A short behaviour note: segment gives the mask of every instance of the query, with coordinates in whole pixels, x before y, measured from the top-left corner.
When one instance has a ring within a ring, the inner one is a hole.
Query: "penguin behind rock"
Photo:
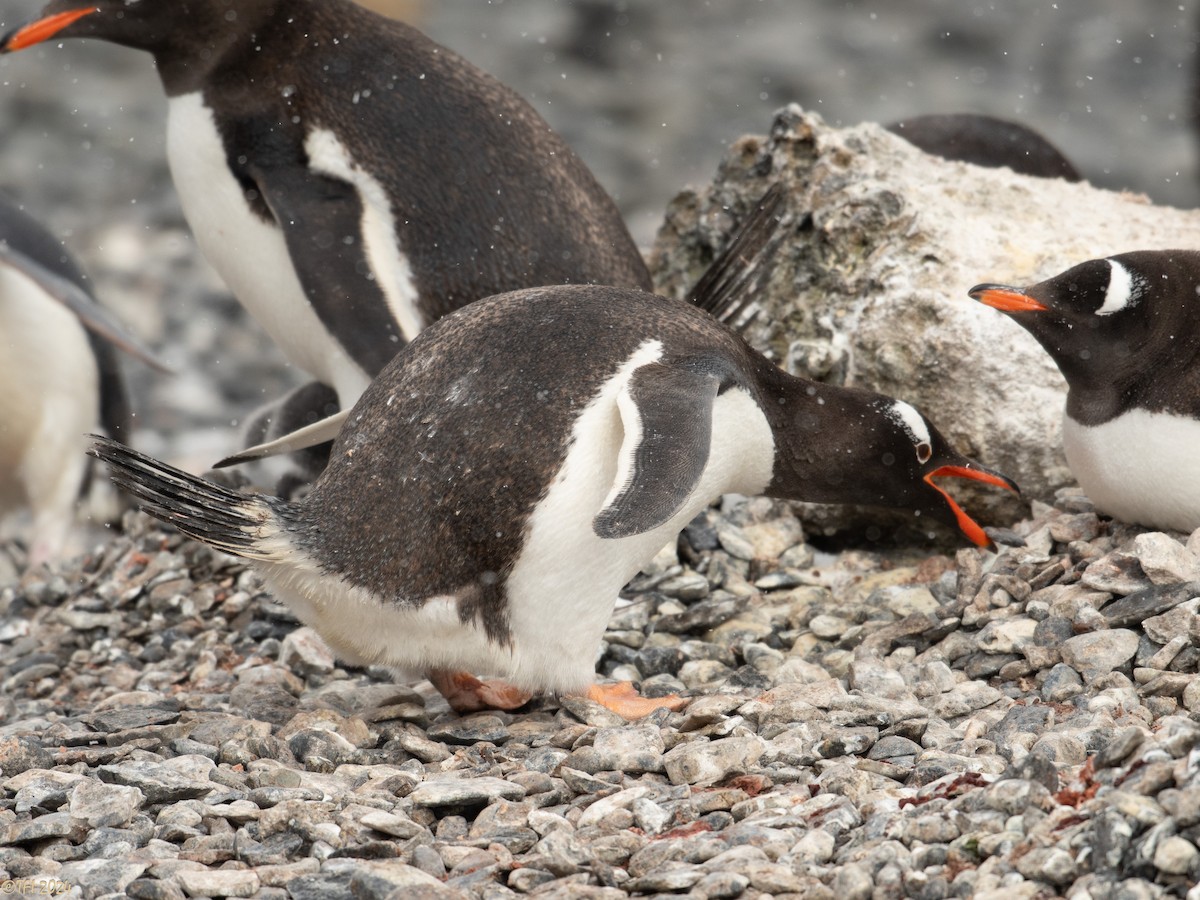
[[[1013,489],[1013,483],[958,454],[920,413],[906,403],[870,392],[806,381],[786,374],[715,318],[691,304],[638,291],[601,286],[558,286],[519,291],[479,301],[433,324],[392,362],[361,397],[336,440],[330,464],[303,499],[291,502],[230,491],[100,438],[91,450],[146,510],[202,542],[250,560],[273,592],[347,660],[425,672],[458,710],[522,702],[528,691],[589,692],[596,654],[620,588],[699,512],[722,493],[766,494],[786,499],[895,506],[959,527],[976,544],[989,542],[981,529],[934,481],[952,475]],[[590,696],[628,716],[679,700],[642,700],[619,688],[590,687]],[[465,672],[499,673],[513,686],[479,681]]]
[[[973,114],[943,114],[918,116],[896,121],[884,126],[890,131],[927,153],[944,158],[992,168],[1007,167],[1019,174],[1051,178],[1062,178],[1072,183],[1083,180],[1076,168],[1058,149],[1039,133],[1021,124],[989,116]]]
[[[86,473],[85,434],[98,428],[127,441],[132,410],[116,356],[117,346],[147,358],[96,303],[84,275],[59,242],[37,222],[0,195],[0,338],[4,345],[0,357],[0,510],[6,513],[27,507],[32,513],[30,564],[37,564],[58,555],[64,548]]]
[[[38,19],[0,38],[0,52],[18,50],[51,39],[89,36],[152,52],[169,101],[167,154],[183,210],[206,257],[292,363],[335,390],[342,408],[348,408],[397,350],[433,320],[475,299],[509,290],[542,284],[599,283],[650,289],[649,272],[612,201],[582,162],[526,101],[496,80],[412,28],[344,0],[142,0],[51,0]]]
[[[1200,527],[1200,301],[1200,252],[1189,250],[1131,252],[1085,262],[1027,289],[986,283],[970,290],[971,297],[1008,314],[1047,350],[1068,382],[1068,393],[1063,422],[1064,448],[1071,471],[1098,510],[1128,522],[1188,532]]]

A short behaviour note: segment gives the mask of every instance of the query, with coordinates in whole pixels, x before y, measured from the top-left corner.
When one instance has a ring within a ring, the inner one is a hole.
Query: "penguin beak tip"
[[[11,30],[0,39],[0,55],[19,51],[53,38],[69,26],[80,19],[100,11],[97,6],[86,6],[43,17]]]
[[[967,293],[973,299],[1005,313],[1036,312],[1047,311],[1048,307],[1020,289],[1005,285],[984,283],[971,288]]]

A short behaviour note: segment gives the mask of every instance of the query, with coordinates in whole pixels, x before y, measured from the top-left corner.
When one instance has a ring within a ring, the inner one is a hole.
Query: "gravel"
[[[1086,499],[1069,490],[1004,531],[1001,551],[819,550],[785,505],[730,497],[698,519],[630,587],[610,626],[598,665],[602,677],[635,679],[646,694],[684,693],[689,706],[626,725],[586,700],[539,698],[523,711],[455,717],[428,684],[396,685],[385,672],[344,667],[241,566],[133,513],[78,558],[20,575],[20,548],[0,552],[0,871],[10,879],[59,879],[83,897],[619,897],[676,894],[700,898],[1195,897],[1200,860],[1200,536],[1148,532],[1099,518]],[[763,131],[775,107],[794,99],[838,122],[968,108],[1031,119],[1102,183],[1144,189],[1165,202],[1195,202],[1183,81],[1192,30],[1173,4],[1095,4],[1077,10],[979,9],[911,1],[875,13],[785,3],[617,6],[613,44],[579,45],[580,25],[605,5],[427,3],[427,28],[533,98],[617,194],[643,244],[686,179],[707,180],[726,143],[743,131]],[[131,52],[83,43],[0,59],[5,184],[83,257],[103,296],[181,371],[168,380],[129,368],[143,417],[137,443],[148,452],[207,463],[228,451],[235,421],[297,380],[199,258],[179,214],[162,158],[163,100],[147,59]]]
[[[1017,546],[942,555],[927,549],[826,552],[809,545],[789,506],[760,499],[727,498],[702,516],[630,586],[611,623],[598,664],[600,675],[633,677],[647,693],[681,691],[689,706],[626,724],[589,701],[541,697],[521,711],[455,716],[428,684],[395,685],[384,672],[343,667],[262,590],[246,568],[130,512],[124,528],[78,560],[30,572],[0,593],[4,621],[24,623],[3,635],[4,724],[0,728],[0,875],[67,881],[79,896],[611,897],[680,894],[696,897],[905,897],[998,896],[1183,897],[1200,876],[1200,592],[1188,563],[1200,536],[1149,532],[1096,517],[1078,492],[1067,491],[1011,528]],[[693,600],[660,588],[703,581]],[[1089,578],[1106,559],[1121,577]],[[742,535],[727,546],[714,533]]]

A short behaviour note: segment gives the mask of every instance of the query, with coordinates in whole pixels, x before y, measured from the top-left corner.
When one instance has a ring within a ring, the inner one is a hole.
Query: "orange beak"
[[[1002,285],[982,284],[973,288],[968,292],[970,297],[986,305],[1007,313],[1047,311],[1047,307],[1038,301],[1022,292],[1018,289]]]
[[[99,11],[98,7],[90,6],[84,8],[58,13],[33,22],[20,28],[11,34],[0,46],[0,52],[15,52],[50,39],[67,27],[83,17]]]
[[[947,492],[935,483],[933,479],[937,477],[954,477],[977,481],[996,486],[1019,493],[1019,489],[1015,483],[1002,476],[978,469],[950,465],[940,467],[924,476],[924,480],[942,495],[954,514],[961,531],[977,546],[986,547],[992,543],[981,526],[968,516]]]

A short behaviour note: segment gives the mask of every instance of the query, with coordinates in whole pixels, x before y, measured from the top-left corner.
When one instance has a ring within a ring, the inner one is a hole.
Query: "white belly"
[[[336,390],[343,408],[349,408],[369,382],[368,377],[324,327],[306,297],[292,265],[280,228],[257,217],[246,203],[241,188],[227,166],[226,155],[212,115],[199,92],[172,98],[169,102],[167,152],[173,179],[185,214],[203,252],[239,300],[278,345],[289,361]]]
[[[1164,414],[1133,410],[1099,426],[1084,427],[1065,414],[1063,433],[1066,456],[1073,474],[1099,511],[1124,521],[1154,527],[1190,532],[1200,527],[1200,421]]]
[[[72,521],[86,462],[84,435],[97,429],[99,404],[98,371],[85,330],[73,313],[51,298],[22,273],[0,265],[0,411],[0,506],[6,511],[28,504],[34,514],[34,540],[30,555],[42,561],[59,551]]]

